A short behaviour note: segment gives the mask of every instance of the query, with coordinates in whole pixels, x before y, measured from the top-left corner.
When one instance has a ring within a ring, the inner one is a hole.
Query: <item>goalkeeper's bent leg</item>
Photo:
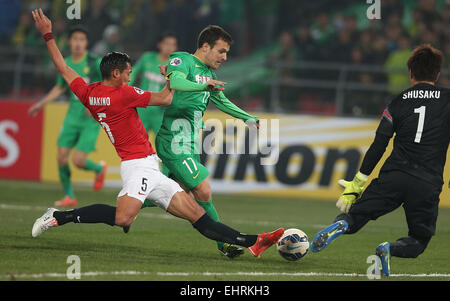
[[[415,258],[422,254],[426,248],[431,238],[432,237],[426,238],[417,238],[410,236],[401,238],[394,242],[390,243],[390,251],[392,256],[404,258]]]

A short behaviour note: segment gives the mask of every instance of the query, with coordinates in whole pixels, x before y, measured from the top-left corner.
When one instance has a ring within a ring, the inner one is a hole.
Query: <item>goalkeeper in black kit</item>
[[[414,258],[423,253],[435,231],[438,212],[439,197],[443,184],[443,174],[447,151],[450,140],[450,89],[436,87],[435,84],[439,78],[443,57],[440,51],[428,45],[421,45],[414,50],[407,63],[412,87],[400,93],[388,106],[384,111],[373,142],[365,155],[360,170],[351,182],[340,180],[339,184],[346,188],[335,205],[344,213],[337,216],[333,224],[317,233],[312,242],[311,247],[312,252],[319,252],[328,246],[331,242],[342,234],[354,234],[370,220],[374,220],[392,211],[402,205],[405,212],[408,228],[408,236],[401,238],[394,242],[384,242],[377,247],[375,252],[379,259],[377,267],[384,275],[389,276],[391,256],[406,258]],[[362,193],[367,179],[383,155],[389,142],[395,133],[393,151],[382,167],[378,177],[372,181]]]

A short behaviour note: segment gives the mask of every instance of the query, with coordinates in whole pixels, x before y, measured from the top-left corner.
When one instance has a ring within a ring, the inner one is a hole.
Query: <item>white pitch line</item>
[[[208,277],[213,277],[222,276],[229,277],[236,276],[259,277],[277,276],[298,277],[367,277],[367,274],[349,273],[336,273],[314,272],[299,272],[295,273],[277,272],[227,272],[223,273],[213,272],[157,272],[135,271],[111,271],[109,272],[95,271],[80,273],[81,278],[86,277],[109,276],[148,276],[177,277],[201,276]],[[63,273],[39,273],[35,274],[0,274],[0,279],[10,278],[8,279],[25,279],[29,278],[34,279],[57,278],[65,278],[68,276]],[[390,277],[422,278],[450,278],[450,274],[434,273],[428,274],[391,274]]]

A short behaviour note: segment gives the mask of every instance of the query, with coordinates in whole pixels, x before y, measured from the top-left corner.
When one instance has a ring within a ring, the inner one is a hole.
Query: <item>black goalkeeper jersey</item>
[[[381,172],[391,170],[400,170],[442,187],[443,181],[443,174],[447,151],[450,141],[450,89],[442,88],[424,83],[420,83],[400,93],[388,106],[384,112],[377,132],[390,138],[395,134],[393,151],[382,167]]]

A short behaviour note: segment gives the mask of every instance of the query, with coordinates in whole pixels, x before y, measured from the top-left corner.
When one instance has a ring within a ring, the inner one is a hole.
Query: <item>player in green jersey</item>
[[[227,58],[227,54],[233,41],[230,35],[218,26],[208,26],[199,35],[197,49],[193,55],[186,52],[176,52],[171,54],[165,77],[170,80],[170,87],[175,91],[172,104],[166,108],[162,124],[156,138],[156,150],[163,163],[163,172],[178,181],[185,190],[191,193],[199,204],[213,220],[219,221],[219,216],[215,207],[212,202],[212,193],[210,185],[207,179],[210,171],[200,162],[200,152],[198,134],[202,124],[201,119],[210,101],[220,110],[236,118],[246,121],[251,121],[258,127],[258,118],[243,111],[228,100],[223,92],[225,83],[217,80],[215,72]],[[241,248],[217,241],[218,249],[229,258],[233,258],[243,253]],[[191,130],[185,135],[182,128],[177,124],[181,119],[190,125]]]
[[[172,33],[168,32],[161,35],[158,40],[157,46],[158,52],[145,52],[133,68],[129,85],[136,85],[137,79],[141,79],[137,86],[145,91],[160,92],[166,83],[166,79],[160,73],[159,65],[167,65],[169,57],[169,55],[177,50],[177,37]],[[144,126],[147,131],[151,130],[156,137],[162,122],[165,107],[150,106],[146,108],[137,108],[138,113]]]
[[[94,190],[99,190],[102,188],[107,166],[104,161],[97,163],[87,158],[89,153],[95,150],[95,146],[99,131],[99,125],[85,108],[74,94],[70,91],[70,104],[63,124],[60,131],[57,142],[58,150],[57,158],[59,169],[59,177],[65,194],[64,198],[59,201],[55,202],[55,206],[76,206],[77,204],[70,177],[71,172],[68,163],[70,153],[73,148],[72,162],[78,168],[95,172]],[[88,52],[87,49],[88,42],[87,31],[82,28],[78,27],[70,30],[68,39],[71,52],[71,55],[65,59],[66,63],[82,77],[89,82],[99,81],[101,77],[99,66],[101,59]],[[64,93],[69,88],[61,76],[58,76],[57,83],[47,94],[44,98],[30,108],[29,114],[34,116],[48,103],[56,99]]]

